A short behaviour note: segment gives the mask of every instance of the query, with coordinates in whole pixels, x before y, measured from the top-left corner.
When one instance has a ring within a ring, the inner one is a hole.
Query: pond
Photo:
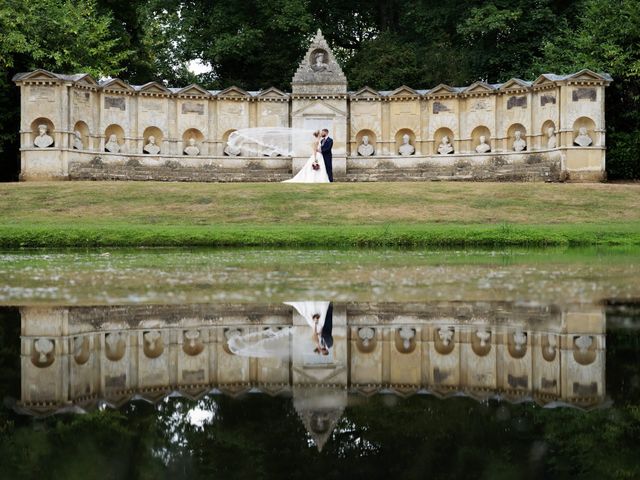
[[[0,252],[0,365],[2,406],[0,412],[0,478],[267,478],[462,478],[639,478],[640,464],[636,451],[640,441],[640,249],[572,250],[178,250],[166,249]]]

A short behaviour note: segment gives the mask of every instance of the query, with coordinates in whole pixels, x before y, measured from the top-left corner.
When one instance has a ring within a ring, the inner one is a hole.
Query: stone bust
[[[79,150],[83,150],[84,146],[82,140],[82,136],[80,131],[76,130],[75,132],[74,130],[74,136],[73,149]]]
[[[591,145],[592,144],[592,140],[588,135],[586,127],[580,127],[579,129],[579,133],[574,140],[574,144],[575,144],[582,147],[586,147]]]
[[[148,143],[144,146],[143,151],[145,153],[153,155],[157,155],[160,151],[160,147],[155,143],[156,141],[154,136],[149,136],[148,139]]]
[[[192,156],[196,156],[200,154],[200,151],[196,143],[196,141],[194,137],[190,137],[188,142],[188,146],[184,149],[184,153],[187,155]]]
[[[52,137],[48,133],[48,128],[46,124],[39,124],[38,127],[39,135],[35,138],[34,143],[35,146],[41,148],[47,148],[52,146],[54,142]]]
[[[514,151],[518,152],[525,151],[526,149],[526,142],[525,140],[521,138],[521,132],[518,130],[514,132],[515,138],[515,139],[512,146]]]
[[[325,61],[325,53],[321,52],[319,52],[315,54],[314,58],[315,62],[311,65],[311,69],[315,72],[327,71],[329,70],[328,65]]]
[[[476,149],[475,149],[477,153],[486,153],[491,151],[491,147],[490,146],[486,141],[486,137],[483,135],[484,136],[480,136],[479,141],[480,142],[476,147]]]
[[[362,138],[362,143],[359,145],[357,150],[359,155],[364,156],[370,156],[374,154],[374,147],[369,142],[369,138],[366,134]]]
[[[444,135],[442,138],[437,150],[438,154],[446,155],[447,154],[452,154],[454,151],[453,147],[450,142],[448,135]]]
[[[399,151],[400,155],[406,156],[411,155],[415,152],[415,148],[410,143],[410,137],[408,134],[404,134],[402,138],[402,144],[399,148]]]
[[[113,153],[119,153],[120,151],[120,145],[118,142],[117,137],[115,134],[111,134],[109,137],[108,141],[105,145],[105,151]]]
[[[549,149],[553,149],[557,147],[557,140],[554,127],[549,127],[547,130],[547,138],[548,136],[547,147]]]

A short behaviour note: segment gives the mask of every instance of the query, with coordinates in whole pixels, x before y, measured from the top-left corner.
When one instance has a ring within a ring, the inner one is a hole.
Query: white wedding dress
[[[329,179],[322,154],[316,150],[318,149],[319,143],[314,141],[312,148],[315,153],[311,155],[300,171],[292,178],[284,181],[283,183],[329,183]],[[313,168],[314,161],[318,163],[320,169],[314,170]]]

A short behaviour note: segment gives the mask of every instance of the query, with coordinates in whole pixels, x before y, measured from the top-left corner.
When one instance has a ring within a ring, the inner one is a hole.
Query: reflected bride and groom
[[[276,358],[287,362],[292,356],[293,350],[299,351],[307,363],[333,363],[332,349],[333,345],[333,302],[321,301],[302,301],[300,302],[283,302],[291,307],[302,317],[311,331],[300,326],[292,326],[276,329],[270,327],[260,331],[234,335],[228,341],[229,350],[234,354],[240,356],[260,358]]]

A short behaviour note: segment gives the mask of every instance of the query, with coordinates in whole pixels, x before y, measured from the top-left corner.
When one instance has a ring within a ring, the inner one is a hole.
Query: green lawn
[[[530,245],[640,244],[640,185],[619,184],[459,183],[338,183],[330,185],[166,183],[150,182],[53,182],[0,184],[0,247],[26,246],[157,245],[449,245]]]

